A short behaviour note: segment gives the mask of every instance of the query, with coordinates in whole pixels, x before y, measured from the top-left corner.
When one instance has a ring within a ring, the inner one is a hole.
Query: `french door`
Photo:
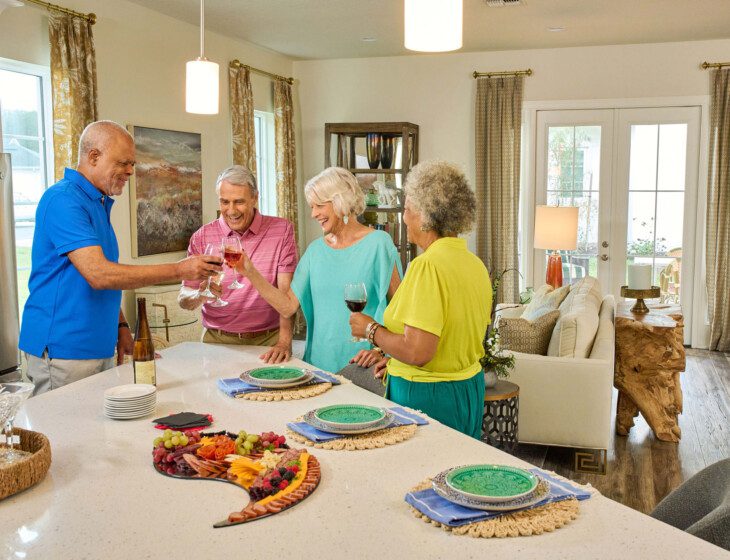
[[[661,301],[683,304],[685,322],[691,318],[695,258],[694,254],[700,126],[700,106],[678,107],[553,111],[537,111],[535,190],[535,204],[579,206],[578,242],[576,251],[563,251],[563,283],[570,283],[586,275],[597,276],[605,293],[620,294],[620,286],[627,283],[627,264],[651,264],[653,272],[653,283],[661,288]],[[544,283],[546,251],[534,250],[533,285]]]

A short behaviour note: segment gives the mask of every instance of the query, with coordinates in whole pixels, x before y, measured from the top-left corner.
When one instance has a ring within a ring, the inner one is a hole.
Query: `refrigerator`
[[[0,381],[8,381],[17,379],[19,375],[20,357],[18,348],[19,326],[17,279],[15,248],[13,197],[11,175],[11,155],[6,153],[0,153]]]

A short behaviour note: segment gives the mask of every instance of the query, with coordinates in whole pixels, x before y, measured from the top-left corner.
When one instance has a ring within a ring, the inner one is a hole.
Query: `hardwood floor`
[[[687,349],[687,370],[681,374],[683,394],[683,412],[678,420],[683,434],[679,444],[658,441],[640,414],[635,420],[635,424],[628,437],[614,435],[608,454],[607,475],[592,475],[574,472],[574,449],[531,445],[519,445],[513,454],[540,467],[582,483],[590,483],[604,495],[634,509],[647,513],[651,512],[660,500],[684,481],[705,467],[721,459],[730,457],[730,354],[701,350]],[[614,416],[617,393],[614,389]]]

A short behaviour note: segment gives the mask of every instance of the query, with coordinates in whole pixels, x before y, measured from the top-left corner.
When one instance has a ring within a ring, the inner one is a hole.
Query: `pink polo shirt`
[[[231,230],[222,217],[201,227],[191,237],[188,249],[188,255],[203,254],[207,243],[220,244],[222,238],[229,236],[238,236],[244,251],[264,278],[276,286],[278,273],[293,273],[297,263],[297,253],[292,224],[283,218],[264,216],[256,210],[254,218],[248,229],[242,234]],[[222,283],[223,289],[222,299],[229,302],[228,306],[217,308],[206,305],[202,306],[203,325],[210,329],[218,329],[235,333],[262,331],[279,327],[279,314],[268,304],[242,275],[238,275],[239,281],[245,287],[235,290],[228,289],[228,285],[232,283],[234,271],[224,265],[225,275]],[[199,288],[199,282],[184,281],[183,285],[192,288]]]

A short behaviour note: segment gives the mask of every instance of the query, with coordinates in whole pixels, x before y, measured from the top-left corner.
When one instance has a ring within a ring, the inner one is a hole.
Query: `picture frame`
[[[187,250],[191,235],[202,226],[202,149],[200,133],[187,132],[133,125],[127,125],[136,147],[136,163],[134,173],[130,179],[130,205],[132,254],[133,258]]]

